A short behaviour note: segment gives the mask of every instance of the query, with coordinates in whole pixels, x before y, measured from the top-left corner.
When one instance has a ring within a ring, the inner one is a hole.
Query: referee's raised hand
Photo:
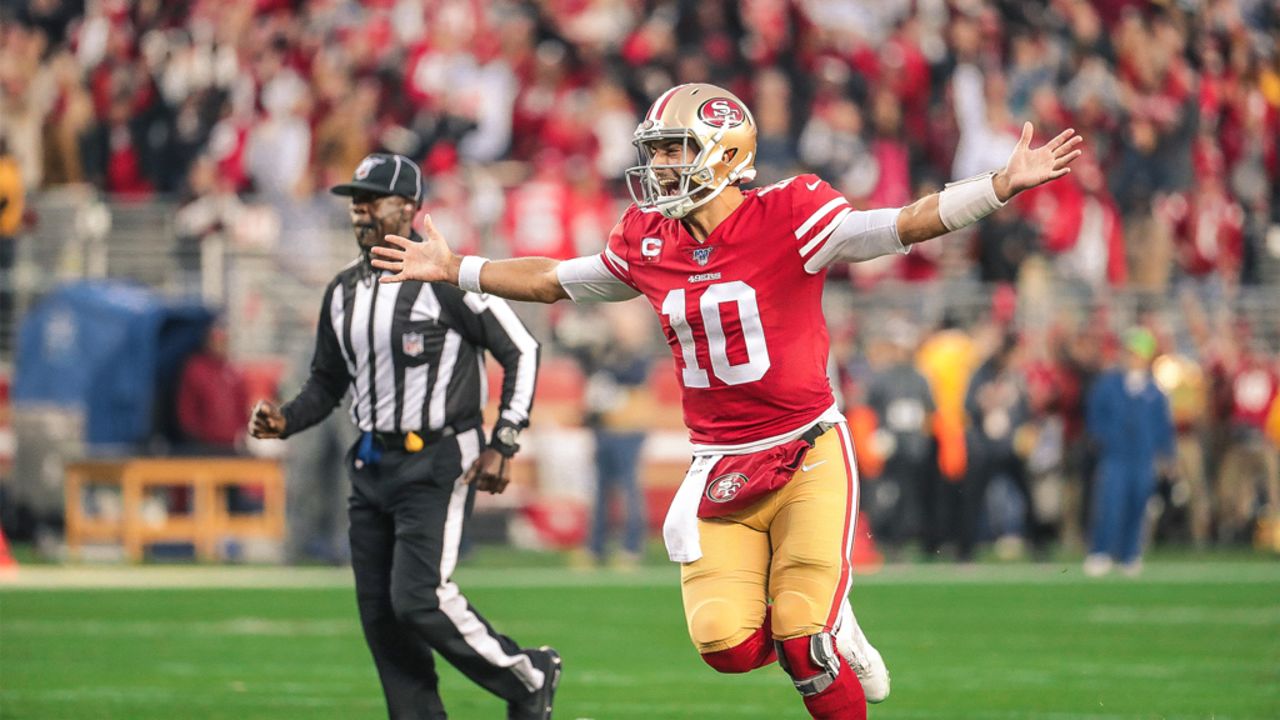
[[[425,282],[445,281],[456,284],[461,258],[452,252],[444,238],[435,227],[429,215],[425,215],[422,224],[424,242],[416,242],[398,235],[386,235],[383,240],[388,245],[379,245],[371,248],[373,256],[371,263],[374,268],[390,271],[391,275],[384,275],[378,280],[384,284],[414,280]]]

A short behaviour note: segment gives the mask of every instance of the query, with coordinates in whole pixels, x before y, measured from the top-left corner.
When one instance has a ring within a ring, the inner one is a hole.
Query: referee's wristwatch
[[[509,458],[515,455],[520,449],[518,442],[520,432],[518,428],[511,426],[503,426],[496,429],[490,442],[490,446],[502,455]]]

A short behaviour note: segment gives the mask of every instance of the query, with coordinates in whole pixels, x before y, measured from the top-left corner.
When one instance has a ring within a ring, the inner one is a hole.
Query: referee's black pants
[[[464,521],[474,500],[474,488],[461,482],[460,477],[477,457],[483,445],[483,432],[477,428],[432,443],[416,454],[388,447],[377,464],[356,463],[356,446],[345,457],[353,484],[349,508],[352,561],[361,623],[381,681],[390,717],[394,720],[436,720],[447,717],[439,693],[433,650],[476,683],[506,701],[522,701],[543,684],[543,674],[513,640],[495,631],[469,603],[450,578],[456,565]]]

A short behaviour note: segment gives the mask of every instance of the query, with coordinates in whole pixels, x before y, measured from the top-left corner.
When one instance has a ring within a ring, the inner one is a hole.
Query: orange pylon
[[[3,532],[3,528],[0,526],[0,580],[9,579],[15,577],[18,571],[18,564],[11,554],[7,541]]]
[[[854,543],[851,560],[856,573],[867,574],[877,572],[883,565],[883,557],[876,547],[870,528],[870,523],[864,512],[859,512],[856,524]]]

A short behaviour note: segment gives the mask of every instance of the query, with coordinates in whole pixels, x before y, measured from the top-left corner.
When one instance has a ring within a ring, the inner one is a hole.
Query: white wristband
[[[482,266],[489,262],[488,258],[469,255],[461,258],[458,274],[458,287],[467,292],[482,293],[480,282],[480,273]]]
[[[939,194],[938,208],[940,219],[950,232],[972,224],[1007,204],[998,199],[993,185],[994,172],[989,172],[977,176],[946,184]]]

